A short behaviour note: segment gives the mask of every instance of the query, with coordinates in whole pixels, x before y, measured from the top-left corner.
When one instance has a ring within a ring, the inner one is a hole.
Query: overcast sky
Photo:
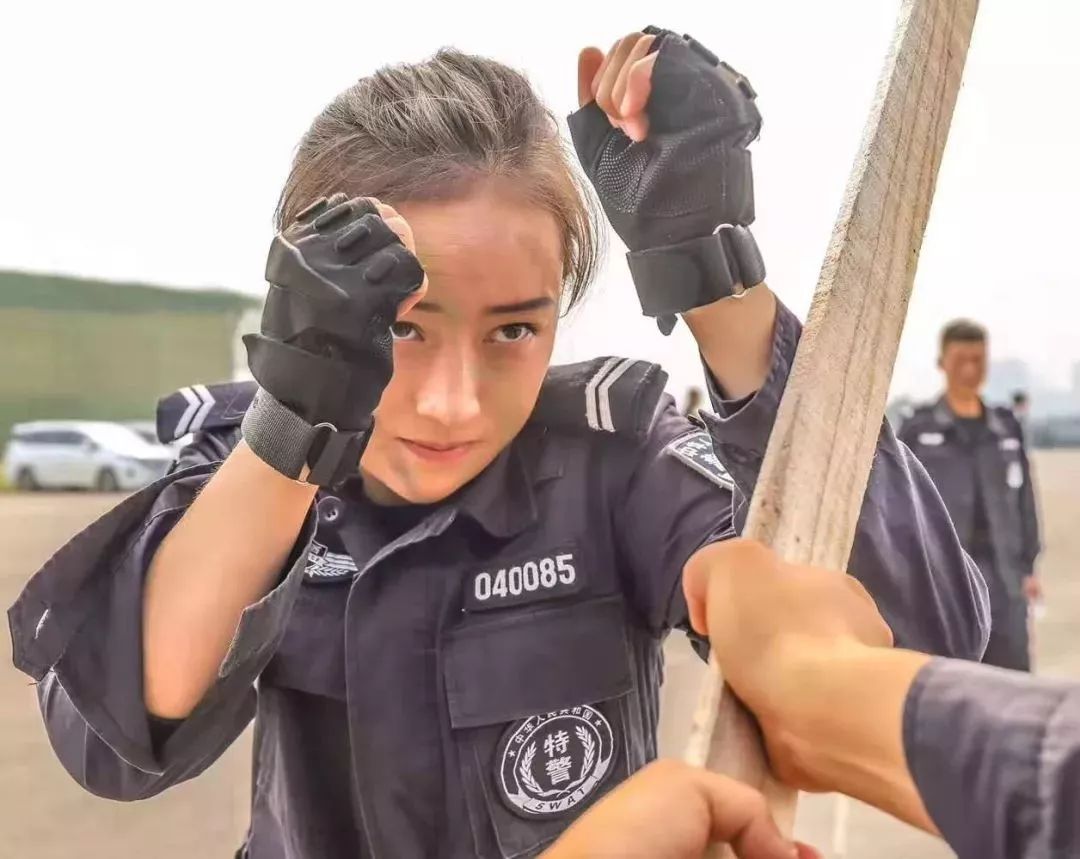
[[[92,3],[12,3],[6,7],[0,45],[0,266],[189,286],[220,286],[260,293],[272,212],[295,145],[314,116],[339,91],[384,63],[420,59],[444,44],[491,56],[524,69],[560,116],[576,108],[576,55],[586,43],[607,47],[616,37],[650,22],[693,34],[753,80],[766,126],[754,150],[759,237],[773,290],[804,317],[900,3],[890,0],[775,0],[694,2],[392,3],[351,2],[150,4],[100,1]],[[893,389],[924,396],[936,389],[935,338],[942,322],[955,315],[971,315],[990,326],[995,357],[1022,357],[1049,381],[1064,384],[1080,352],[1076,315],[1080,311],[1079,214],[1080,1],[1074,0],[983,0],[936,196]],[[620,353],[660,361],[670,370],[673,391],[697,380],[696,352],[685,326],[665,340],[640,313],[617,242],[596,294],[564,330],[557,355],[565,360]]]

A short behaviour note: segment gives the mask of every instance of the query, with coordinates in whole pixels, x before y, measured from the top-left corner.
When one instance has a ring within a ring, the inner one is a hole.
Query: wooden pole
[[[875,449],[929,211],[978,6],[978,0],[903,0],[896,32],[844,198],[751,503],[744,535],[764,542],[789,561],[839,569],[846,567]],[[781,829],[790,835],[794,820],[796,794],[771,778],[756,725],[714,667],[703,687],[686,756],[687,761],[730,775],[764,791]]]

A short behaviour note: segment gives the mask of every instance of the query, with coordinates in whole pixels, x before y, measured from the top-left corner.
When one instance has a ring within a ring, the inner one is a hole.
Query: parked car
[[[83,488],[106,492],[138,489],[163,475],[174,458],[172,451],[162,445],[148,442],[131,428],[119,423],[96,421],[36,421],[14,425],[5,453],[5,475],[9,483],[22,490]]]
[[[123,424],[129,427],[151,444],[162,444],[172,452],[174,459],[178,456],[182,449],[193,441],[195,435],[190,433],[177,440],[169,442],[159,442],[156,425],[154,421],[127,421]]]

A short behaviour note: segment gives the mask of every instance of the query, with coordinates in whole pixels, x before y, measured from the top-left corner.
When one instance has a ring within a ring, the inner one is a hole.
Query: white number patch
[[[479,572],[473,575],[469,589],[466,593],[466,609],[473,611],[507,606],[576,593],[582,586],[574,548],[568,548],[544,556]]]

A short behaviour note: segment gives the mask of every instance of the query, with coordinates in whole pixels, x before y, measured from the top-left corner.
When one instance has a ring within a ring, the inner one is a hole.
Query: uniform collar
[[[564,466],[551,445],[542,443],[546,432],[543,428],[527,427],[472,481],[444,502],[434,516],[427,517],[421,525],[424,533],[441,532],[460,514],[471,519],[492,536],[506,538],[515,536],[535,523],[539,515],[535,492],[536,486],[544,481],[562,476]],[[363,498],[362,482],[358,477],[351,488],[358,498]],[[417,534],[415,527],[405,536]]]
[[[945,396],[941,395],[935,403],[933,409],[933,414],[935,421],[945,427],[951,427],[955,422],[955,415],[948,402]]]
[[[562,466],[550,454],[550,446],[542,444],[543,430],[525,429],[483,472],[461,492],[457,506],[461,513],[472,519],[492,536],[507,538],[517,535],[535,523],[539,516],[535,490],[540,483],[562,475]]]
[[[945,395],[941,395],[934,405],[933,414],[935,421],[944,428],[950,428],[954,426],[957,419],[955,413],[949,405]],[[982,404],[987,427],[995,436],[1009,436],[1008,428],[995,409],[988,407],[984,401],[980,400]]]

